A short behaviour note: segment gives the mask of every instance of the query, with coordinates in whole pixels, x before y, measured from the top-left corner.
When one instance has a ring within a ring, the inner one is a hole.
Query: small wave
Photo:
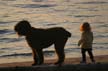
[[[90,8],[79,7],[76,9],[80,9],[88,11],[95,11],[95,12],[100,10],[96,7],[91,8],[89,7]]]
[[[24,39],[11,38],[0,38],[0,42],[10,43],[13,42],[20,41]]]
[[[31,56],[32,56],[32,53],[13,53],[9,54],[6,54],[0,55],[0,57],[16,57],[21,56],[25,57],[28,56],[26,57]],[[52,51],[46,50],[44,51],[43,52],[45,57],[50,57],[55,55],[55,51],[51,50]],[[68,48],[70,49],[65,49],[65,53],[74,52],[78,51],[80,49],[78,48]],[[4,49],[7,50],[7,49],[8,48]]]
[[[107,48],[108,44],[107,42],[105,43],[98,43],[94,42],[93,44],[93,46],[94,44],[93,49],[98,50],[108,50],[108,46]]]
[[[93,17],[100,16],[102,15],[77,15],[74,17]]]
[[[92,22],[96,24],[102,24],[106,22],[102,22],[98,21],[100,22],[96,21],[98,22]]]
[[[32,56],[32,53],[16,53],[12,54],[8,54],[2,55],[0,57],[11,57],[24,56]],[[55,52],[56,51],[44,51],[44,55],[47,57],[53,56]]]
[[[108,4],[108,2],[100,1],[94,1],[92,2],[81,2],[76,4]]]
[[[15,53],[15,54],[3,55],[0,56],[1,57],[10,57],[21,56],[31,56],[33,54],[31,53],[23,53],[19,54]]]
[[[44,0],[31,0],[34,2],[42,2],[46,0]]]
[[[106,43],[94,43],[92,44],[102,45],[106,45],[104,44],[108,45],[107,41]]]
[[[4,50],[2,51],[7,50],[12,50],[9,48],[0,48],[0,50]]]
[[[7,36],[9,35],[16,34],[14,30],[7,29],[4,29],[0,30],[0,36],[8,35]]]
[[[54,26],[59,25],[57,23],[45,22],[41,22],[41,24],[43,24],[45,26]]]
[[[28,8],[38,8],[43,7],[44,8],[48,7],[52,7],[56,5],[44,4],[45,5],[37,4],[16,4],[15,7]]]
[[[79,52],[80,48],[67,48],[69,49],[65,49],[65,53],[75,52]]]
[[[0,30],[0,34],[4,34],[9,32],[13,32],[11,30],[7,29],[2,29],[4,30]]]
[[[11,22],[0,22],[0,24],[6,24]]]
[[[106,31],[104,34],[96,35],[95,38],[106,38],[108,37],[108,35],[105,35],[105,33],[107,33]],[[106,39],[106,40],[107,40],[108,39]]]
[[[108,27],[108,24],[103,24],[103,22],[101,26],[100,24],[99,27]]]
[[[58,24],[46,24],[46,26],[53,26]]]
[[[1,0],[4,1],[17,1],[15,0]]]
[[[5,21],[0,21],[0,25],[4,25],[9,24],[16,22],[15,23],[18,21],[7,21],[9,22]],[[1,16],[4,17],[10,17],[6,15],[3,15],[5,16]]]

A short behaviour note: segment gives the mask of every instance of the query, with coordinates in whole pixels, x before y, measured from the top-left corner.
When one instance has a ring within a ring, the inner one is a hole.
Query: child
[[[82,59],[81,63],[86,63],[86,53],[87,51],[89,55],[92,62],[95,63],[94,57],[92,51],[93,35],[93,31],[92,33],[90,25],[88,22],[84,22],[80,27],[80,31],[82,32],[81,38],[78,43],[78,46],[81,46]]]

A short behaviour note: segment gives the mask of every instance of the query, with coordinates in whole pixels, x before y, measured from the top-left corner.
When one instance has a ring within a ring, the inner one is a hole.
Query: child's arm
[[[78,46],[82,45],[81,44],[81,40],[78,41]]]
[[[83,43],[85,42],[85,37],[86,37],[84,33],[82,33],[81,38],[78,42],[78,46],[79,46]]]

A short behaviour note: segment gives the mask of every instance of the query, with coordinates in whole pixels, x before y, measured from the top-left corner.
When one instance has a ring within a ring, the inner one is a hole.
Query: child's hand
[[[78,46],[80,46],[82,40],[79,40],[78,42]]]
[[[79,46],[80,46],[79,42],[78,45]]]

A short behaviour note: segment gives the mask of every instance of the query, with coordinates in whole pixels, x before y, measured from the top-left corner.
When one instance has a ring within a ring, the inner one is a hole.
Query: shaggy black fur
[[[28,43],[32,50],[34,62],[33,66],[34,65],[38,65],[43,63],[44,61],[43,50],[42,52],[43,48],[46,48],[53,44],[54,44],[56,53],[57,53],[58,59],[58,61],[54,64],[61,64],[63,63],[65,58],[64,47],[69,37],[71,37],[71,33],[67,31],[63,28],[61,27],[57,27],[45,29],[31,27],[30,23],[28,21],[24,20],[19,22],[15,25],[15,29],[14,29],[18,34],[18,35],[22,36],[26,36],[25,37]]]

